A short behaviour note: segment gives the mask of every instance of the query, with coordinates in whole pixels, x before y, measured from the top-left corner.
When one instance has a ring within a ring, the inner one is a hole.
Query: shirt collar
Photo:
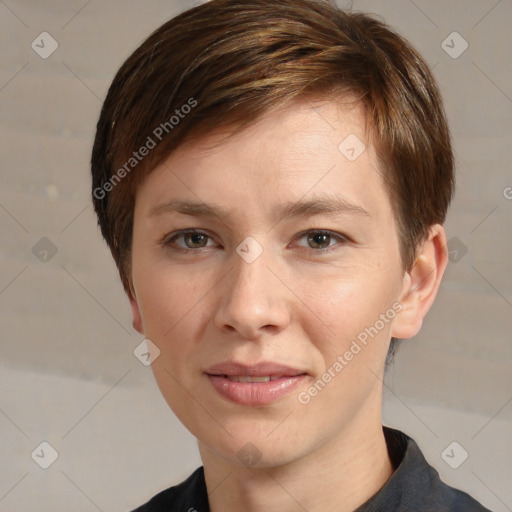
[[[383,430],[388,450],[388,454],[395,470],[392,475],[380,490],[362,505],[353,512],[388,512],[396,511],[405,502],[416,503],[420,505],[425,502],[430,493],[433,468],[427,462],[415,441],[403,432],[383,425]]]

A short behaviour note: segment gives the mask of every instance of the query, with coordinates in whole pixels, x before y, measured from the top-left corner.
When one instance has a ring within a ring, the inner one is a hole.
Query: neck
[[[382,428],[380,416],[372,421],[361,421],[348,427],[334,439],[320,447],[306,457],[280,465],[253,469],[241,467],[220,458],[200,441],[199,446],[204,466],[206,484],[209,492],[210,511],[215,512],[227,512],[243,510],[249,512],[293,512],[303,510],[310,512],[352,512],[380,490],[393,473]]]

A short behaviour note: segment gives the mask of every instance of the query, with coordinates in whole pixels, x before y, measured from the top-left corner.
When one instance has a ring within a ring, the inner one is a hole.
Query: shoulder
[[[131,512],[171,512],[175,511],[184,512],[209,512],[203,467],[200,467],[189,476],[186,480],[159,493],[146,503]]]
[[[413,510],[429,512],[492,512],[464,491],[451,487],[441,480],[438,472],[426,460],[416,442],[410,437],[402,432],[384,426],[384,431],[390,457],[396,469],[389,481],[374,498],[375,503],[394,503],[395,507],[383,508],[382,510],[408,511]]]
[[[430,500],[430,505],[433,510],[451,512],[492,512],[486,508],[475,499],[467,493],[463,491],[450,486],[441,480],[438,472],[432,466],[426,465],[430,475],[430,485],[428,489]]]
[[[465,492],[449,486],[440,480],[437,472],[435,472],[437,479],[433,482],[432,489],[433,494],[432,505],[436,507],[432,510],[455,512],[491,512],[471,496]]]

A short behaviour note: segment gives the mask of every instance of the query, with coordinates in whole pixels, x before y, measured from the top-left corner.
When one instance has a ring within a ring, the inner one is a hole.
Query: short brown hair
[[[92,155],[92,178],[93,200],[100,227],[116,262],[126,292],[131,295],[130,259],[135,193],[139,182],[176,148],[190,139],[224,127],[244,128],[270,110],[303,98],[315,97],[339,100],[348,93],[355,93],[364,106],[384,179],[394,212],[400,237],[402,264],[408,271],[414,262],[416,247],[427,235],[429,226],[444,221],[454,188],[453,158],[449,132],[439,90],[427,64],[408,42],[380,21],[366,14],[342,10],[330,0],[213,0],[182,13],[164,24],[146,39],[119,69],[110,87],[100,115]]]

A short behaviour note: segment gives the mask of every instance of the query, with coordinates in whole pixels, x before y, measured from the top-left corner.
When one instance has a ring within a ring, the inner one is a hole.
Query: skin
[[[382,431],[381,410],[384,364],[391,337],[406,338],[416,335],[434,299],[447,262],[445,233],[441,225],[432,226],[427,240],[419,247],[415,264],[409,273],[402,268],[396,224],[372,145],[365,137],[365,117],[359,103],[300,102],[267,114],[247,130],[214,148],[219,132],[182,146],[148,176],[137,192],[133,231],[131,300],[134,328],[159,347],[161,354],[152,364],[156,381],[170,408],[198,440],[212,511],[352,511],[378,491],[393,473]],[[204,373],[211,365],[230,360],[250,364],[269,360],[308,372],[300,387],[269,405],[251,406],[232,403],[217,393]],[[357,335],[376,322],[396,302],[404,308],[306,405],[299,402],[298,393],[306,391],[350,346]],[[339,198],[366,211],[274,218],[272,211],[285,203],[324,197]],[[203,202],[228,210],[225,217],[183,214],[160,206],[172,200]],[[348,134],[355,134],[367,147],[352,163],[337,148]],[[264,252],[249,264],[235,250],[248,235],[257,240]],[[250,467],[236,454],[254,444],[261,458]],[[207,237],[182,236],[172,240],[177,230],[195,228]],[[312,237],[318,229],[339,233],[340,237]]]

